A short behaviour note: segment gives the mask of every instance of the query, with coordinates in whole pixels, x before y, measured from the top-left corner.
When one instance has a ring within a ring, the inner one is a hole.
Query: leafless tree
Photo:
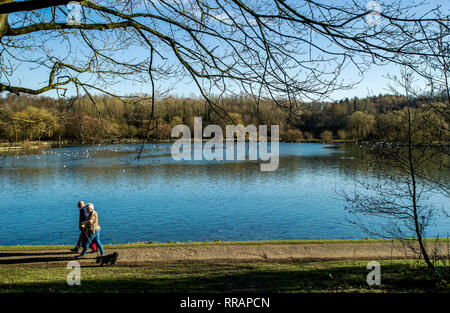
[[[132,80],[142,84],[150,81],[150,98],[154,99],[163,81],[174,81],[188,78],[194,82],[201,94],[216,113],[225,119],[230,117],[218,105],[221,95],[242,92],[252,95],[257,103],[262,98],[271,99],[274,103],[290,112],[296,112],[301,101],[326,98],[337,89],[350,88],[359,79],[344,79],[341,75],[343,69],[352,66],[362,73],[372,64],[382,64],[388,62],[413,64],[420,58],[439,56],[445,52],[426,49],[430,41],[438,42],[449,29],[449,17],[442,14],[439,7],[427,8],[426,12],[405,1],[393,1],[383,4],[381,13],[366,7],[368,1],[348,1],[342,4],[317,2],[310,0],[296,1],[274,0],[247,1],[241,0],[138,0],[130,1],[116,0],[78,1],[79,7],[75,7],[66,0],[30,0],[24,1],[0,0],[0,59],[1,65],[0,90],[15,93],[41,94],[54,89],[63,96],[69,87],[85,93],[96,91],[111,94],[111,86],[123,80]],[[39,87],[33,88],[21,84],[16,73],[28,66],[36,73],[46,72],[47,76]],[[368,24],[367,19],[374,16],[380,19]]]
[[[346,209],[356,217],[355,223],[371,234],[376,236],[399,239],[413,251],[422,257],[433,274],[439,276],[430,257],[426,245],[426,229],[432,219],[439,213],[440,209],[428,201],[431,195],[448,190],[448,178],[446,173],[441,171],[442,167],[437,166],[438,162],[433,162],[433,158],[440,158],[432,145],[437,137],[435,133],[430,133],[428,128],[432,126],[442,132],[440,125],[431,125],[435,122],[428,114],[424,114],[419,107],[413,107],[413,97],[412,93],[414,80],[413,71],[403,66],[400,76],[389,76],[394,83],[389,85],[392,93],[406,97],[406,106],[393,112],[396,116],[396,126],[390,130],[395,134],[395,138],[392,142],[372,144],[365,148],[376,157],[376,164],[372,178],[357,181],[357,187],[354,193],[345,192],[341,193],[347,204]],[[374,216],[385,220],[371,225],[363,222],[361,215]]]

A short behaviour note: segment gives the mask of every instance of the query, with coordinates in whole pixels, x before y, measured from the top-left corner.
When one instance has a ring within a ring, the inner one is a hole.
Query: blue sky
[[[372,66],[362,77],[356,70],[344,70],[343,75],[346,79],[356,81],[362,81],[350,90],[345,90],[335,91],[331,97],[338,99],[357,97],[361,98],[370,95],[375,95],[388,93],[386,86],[387,81],[385,77],[387,73],[394,74],[398,72],[398,67],[391,64],[386,66]],[[16,73],[22,85],[31,88],[37,88],[47,81],[48,73],[42,70],[36,69],[31,70],[30,66],[20,67],[20,70]],[[150,93],[151,89],[150,84],[137,84],[133,82],[123,80],[111,87],[111,91],[118,93],[124,93],[128,94],[137,93]],[[196,85],[188,79],[184,79],[176,84],[172,92],[173,96],[188,97],[194,95],[199,96],[200,94]],[[44,94],[48,96],[57,96],[53,90]],[[68,90],[67,96],[75,95],[75,90]]]
[[[394,74],[398,71],[398,67],[391,64],[383,66],[373,66],[361,77],[354,67],[343,70],[342,77],[351,81],[356,81],[363,80],[351,90],[347,90],[337,91],[332,94],[332,98],[337,99],[368,96],[388,93],[386,87],[387,81],[384,76],[387,74]],[[28,65],[26,65],[19,68],[15,75],[13,83],[26,87],[33,88],[37,88],[43,86],[48,78],[48,72],[41,69],[34,69]],[[123,94],[142,93],[150,93],[150,88],[149,84],[136,84],[132,82],[122,80],[116,85],[110,87],[111,91]],[[172,94],[176,96],[186,97],[200,94],[195,84],[188,79],[184,79],[175,85]],[[430,4],[440,4],[448,8],[450,0],[433,0],[428,2]],[[148,55],[148,51],[142,50],[136,50],[133,52],[138,57],[142,57]],[[67,93],[68,96],[75,95],[75,89],[72,87]],[[63,53],[62,48],[55,46],[55,51]],[[53,91],[44,95],[53,96],[57,94]],[[411,1],[411,3],[421,3],[424,1]],[[164,82],[162,87],[169,82]],[[339,3],[344,0],[338,0]]]

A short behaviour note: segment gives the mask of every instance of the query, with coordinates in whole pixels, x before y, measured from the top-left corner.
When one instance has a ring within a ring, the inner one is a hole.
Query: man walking
[[[82,227],[82,224],[89,219],[89,214],[87,211],[87,207],[86,207],[84,202],[79,200],[78,204],[79,212],[79,228],[81,232],[77,243],[75,247],[76,248],[71,249],[72,252],[77,253],[82,246],[83,248],[83,243],[86,239],[87,241],[86,235]]]

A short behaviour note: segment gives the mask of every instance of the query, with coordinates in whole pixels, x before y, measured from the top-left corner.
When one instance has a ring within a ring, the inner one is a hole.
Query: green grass
[[[274,244],[313,244],[336,243],[388,243],[392,242],[392,239],[331,239],[329,240],[278,240],[256,241],[215,241],[193,242],[168,242],[164,243],[152,242],[144,242],[121,244],[107,244],[103,247],[118,249],[122,248],[163,247],[198,245],[251,245]],[[38,250],[53,250],[70,249],[74,246],[62,245],[18,245],[16,246],[0,246],[0,251],[15,251]],[[441,239],[425,239],[429,242],[437,241],[444,242],[450,242],[450,239],[443,238]]]
[[[81,286],[69,286],[66,282],[67,275],[71,270],[64,268],[0,267],[0,293],[10,292],[55,293],[102,292],[110,293],[119,292],[131,293],[188,292],[284,292],[288,293],[321,292],[450,292],[450,285],[438,283],[429,276],[425,268],[412,261],[381,261],[381,286],[369,287],[365,281],[369,272],[366,268],[367,261],[345,261],[311,262],[284,261],[280,262],[208,262],[157,264],[138,266],[97,267],[91,266],[81,268]],[[439,270],[449,282],[450,274],[448,267],[440,266]]]

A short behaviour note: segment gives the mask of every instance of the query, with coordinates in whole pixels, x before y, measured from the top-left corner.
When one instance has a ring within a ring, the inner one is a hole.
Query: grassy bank
[[[200,262],[160,264],[107,267],[81,267],[81,286],[69,286],[66,282],[67,273],[71,272],[63,267],[53,268],[28,268],[14,267],[6,268],[0,267],[0,292],[30,292],[34,293],[89,292],[149,292],[153,293],[168,292],[332,292],[450,292],[450,285],[440,283],[430,278],[425,268],[412,261],[381,261],[381,285],[370,287],[365,281],[369,272],[366,268],[367,261],[298,262],[292,261],[282,262]],[[449,279],[448,270],[440,266],[439,270]]]
[[[450,284],[439,282],[433,279],[422,262],[415,259],[406,259],[401,255],[396,258],[387,258],[388,254],[382,254],[381,247],[391,247],[392,240],[374,239],[361,239],[359,240],[304,240],[205,242],[175,243],[138,243],[114,245],[105,245],[106,251],[119,251],[119,261],[115,267],[99,267],[95,262],[95,254],[89,254],[88,259],[80,260],[81,270],[81,286],[68,286],[66,279],[71,270],[66,268],[69,261],[73,261],[75,256],[67,250],[72,246],[0,246],[0,293],[19,292],[46,293],[77,292],[152,292],[301,292],[450,292]],[[369,260],[377,260],[381,265],[381,285],[370,287],[366,281],[369,271],[366,267]],[[449,259],[445,259],[436,263],[438,271],[446,281],[450,281]],[[209,257],[214,257],[214,250],[231,257],[227,259],[194,259],[205,251],[213,251]],[[278,249],[284,252],[285,259],[267,258],[264,253],[275,253]],[[381,253],[365,258],[364,254],[358,256],[357,250],[363,247],[363,251],[373,251],[377,250]],[[448,255],[449,239],[436,240]],[[330,252],[321,258],[310,258],[320,250]],[[242,259],[240,253],[254,253],[254,258],[246,260]],[[295,258],[295,251],[305,251],[306,259]],[[135,258],[136,254],[142,254],[143,258]],[[265,256],[261,258],[255,252],[259,252]],[[326,259],[334,256],[342,259]],[[170,259],[176,254],[180,258]],[[429,239],[430,243],[436,241]]]
[[[121,244],[104,244],[105,248],[115,249],[130,248],[167,247],[186,246],[195,245],[254,245],[279,244],[318,244],[333,243],[337,244],[342,243],[389,243],[393,241],[392,239],[325,239],[323,240],[273,240],[251,241],[218,241],[220,240],[213,241],[191,242],[166,242],[162,243],[150,241],[146,242],[127,243]],[[65,245],[17,245],[15,246],[0,246],[0,251],[11,251],[34,250],[57,250],[74,248],[73,246]],[[438,239],[425,239],[424,241],[429,243],[438,242],[442,243],[445,242],[450,244],[450,238],[440,238]]]

